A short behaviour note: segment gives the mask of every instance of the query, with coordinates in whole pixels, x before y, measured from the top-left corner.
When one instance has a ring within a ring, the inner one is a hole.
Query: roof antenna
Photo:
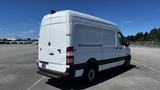
[[[57,12],[53,10],[50,10],[50,14],[53,14]]]

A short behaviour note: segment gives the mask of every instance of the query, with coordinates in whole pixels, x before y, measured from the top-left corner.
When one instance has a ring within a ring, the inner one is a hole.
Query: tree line
[[[160,41],[160,28],[155,28],[151,30],[149,31],[151,32],[143,32],[145,33],[141,32],[138,32],[138,33],[134,35],[130,35],[126,37],[126,40],[130,42],[143,41]]]

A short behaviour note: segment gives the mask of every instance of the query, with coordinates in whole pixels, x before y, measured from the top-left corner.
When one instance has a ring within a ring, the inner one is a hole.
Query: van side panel
[[[89,59],[93,58],[97,60],[98,62],[99,67],[99,71],[100,71],[114,67],[124,64],[124,60],[120,60],[119,62],[120,53],[117,49],[116,51],[117,45],[117,35],[116,33],[120,30],[112,26],[108,25],[101,24],[97,22],[86,20],[82,18],[74,17],[72,17],[72,44],[76,50],[74,53],[74,64],[85,64]],[[81,76],[79,75],[83,73],[78,73],[78,69],[77,72],[77,76]],[[110,59],[113,59],[111,63],[104,63],[106,62],[110,62]],[[85,70],[84,69],[80,69],[81,72]],[[115,61],[114,59],[115,57]]]
[[[107,28],[105,29],[103,29],[102,40],[103,38],[103,60],[117,57],[116,46],[116,32],[114,30]]]
[[[74,64],[84,63],[88,62],[86,61],[92,58],[95,58],[97,60],[101,60],[102,58],[102,41],[101,34],[102,34],[99,29],[93,26],[91,26],[83,24],[74,24],[74,35],[78,36],[76,37],[78,38],[73,38],[76,40],[73,40],[74,44],[75,49],[76,47],[76,52],[74,53],[75,59],[74,58],[75,63]]]
[[[120,54],[124,52],[120,52],[118,41],[117,36],[117,30],[112,28],[105,28],[107,29],[103,29],[103,37],[102,35],[103,39],[103,61],[104,59],[106,63],[105,63],[101,65],[100,64],[100,68],[101,70],[99,71],[103,70],[118,66],[124,64],[124,60],[123,56],[125,56]]]

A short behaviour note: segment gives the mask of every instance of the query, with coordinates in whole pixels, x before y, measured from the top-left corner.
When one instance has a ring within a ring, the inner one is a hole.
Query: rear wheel
[[[95,80],[97,76],[97,70],[93,67],[89,67],[85,70],[84,77],[85,81],[90,82],[96,81]]]
[[[88,79],[89,81],[93,81],[95,79],[96,75],[96,71],[92,68],[88,71]]]

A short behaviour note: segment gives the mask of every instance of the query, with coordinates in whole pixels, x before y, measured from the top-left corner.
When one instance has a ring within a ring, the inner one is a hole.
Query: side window
[[[118,33],[118,38],[119,44],[123,45],[123,36],[119,31]]]

